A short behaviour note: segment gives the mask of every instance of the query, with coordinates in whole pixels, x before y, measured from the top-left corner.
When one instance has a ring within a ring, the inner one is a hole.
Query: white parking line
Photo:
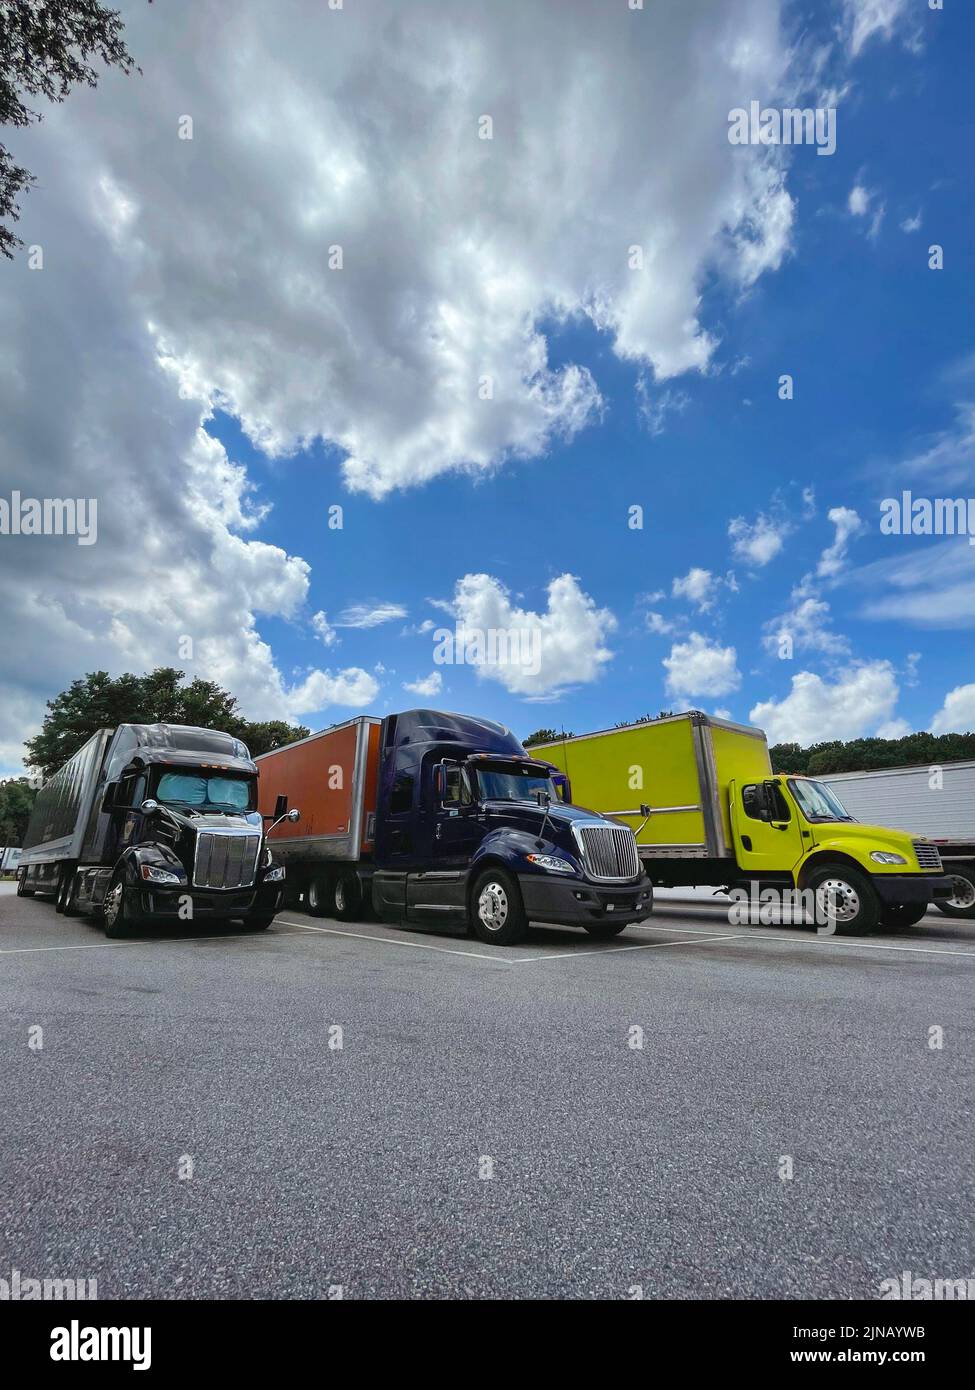
[[[937,954],[966,957],[975,957],[975,951],[959,950],[948,948],[932,948],[894,944],[867,942],[857,937],[846,937],[810,935],[783,937],[769,935],[763,932],[753,935],[749,932],[741,935],[741,939],[782,942],[789,944],[813,944],[825,947],[831,946],[894,951],[927,954]],[[657,931],[683,931],[695,934],[700,934],[708,928],[682,928],[663,925],[651,926],[641,923],[641,929]]]
[[[406,939],[401,940],[385,936],[312,926],[307,924],[277,919],[285,925],[301,928],[303,930],[338,936],[368,940],[396,946],[409,947],[460,956],[476,958],[506,965],[514,965],[516,961],[507,956],[497,955],[489,955],[475,951],[443,947]]]
[[[705,936],[695,942],[676,941],[637,943],[628,945],[605,947],[600,950],[578,950],[569,952],[530,957],[519,957],[519,964],[562,959],[573,959],[583,956],[598,955],[628,951],[655,949],[665,947],[707,944],[709,942],[742,939],[736,935],[724,934],[713,936]],[[668,930],[663,927],[657,930]]]

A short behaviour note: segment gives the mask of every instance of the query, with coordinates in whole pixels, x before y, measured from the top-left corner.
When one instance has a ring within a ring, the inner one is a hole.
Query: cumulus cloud
[[[339,639],[334,627],[330,624],[324,611],[318,611],[313,616],[311,622],[314,631],[324,645],[328,646],[332,645]]]
[[[413,682],[404,682],[402,688],[422,698],[427,699],[433,698],[441,691],[443,682],[441,671],[434,671],[424,678],[419,678]]]
[[[880,727],[891,726],[899,691],[894,668],[888,660],[874,660],[845,668],[831,680],[809,671],[803,671],[793,676],[789,694],[780,700],[771,699],[757,704],[750,710],[750,722],[765,729],[770,743],[795,742],[805,745],[832,739],[847,740],[878,732]]]
[[[720,696],[740,688],[741,678],[737,665],[737,655],[734,646],[723,647],[696,632],[691,632],[685,641],[674,643],[669,656],[662,660],[667,673],[666,686],[668,693],[677,697],[706,696]]]
[[[609,337],[617,355],[651,370],[658,381],[707,367],[716,339],[701,318],[701,287],[714,271],[743,286],[779,265],[789,246],[794,208],[776,152],[715,139],[744,90],[774,94],[788,82],[789,53],[775,0],[729,0],[720,6],[659,6],[650,24],[637,13],[610,16],[597,5],[502,3],[485,8],[434,0],[414,6],[296,4],[289,24],[256,0],[242,0],[227,17],[184,2],[127,15],[127,36],[146,76],[74,96],[70,114],[51,113],[47,137],[71,163],[95,223],[127,273],[160,349],[186,392],[221,401],[263,450],[280,456],[321,437],[340,450],[347,484],[376,497],[452,469],[484,471],[511,457],[533,457],[596,418],[602,402],[586,367],[550,363],[545,324],[586,317]],[[31,194],[24,232],[38,241],[49,231],[46,200]],[[193,140],[176,139],[177,119],[186,110],[194,116]],[[208,62],[187,71],[187,31]],[[545,63],[512,63],[511,53],[545,53]],[[241,216],[241,189],[260,189]]]
[[[790,656],[792,652],[817,651],[836,656],[849,653],[849,641],[831,628],[830,604],[808,589],[795,589],[792,596],[792,607],[784,613],[764,624],[764,644],[769,651],[777,654],[787,649]]]
[[[595,680],[613,654],[605,643],[618,624],[610,610],[598,608],[573,575],[564,574],[551,581],[547,588],[548,606],[542,613],[520,607],[497,579],[486,574],[468,574],[458,581],[451,606],[458,638],[454,651],[466,653],[467,662],[474,665],[479,677],[499,681],[508,691],[527,697],[541,697],[565,687]],[[432,634],[438,643],[439,629]]]
[[[841,506],[832,508],[828,512],[828,519],[834,525],[835,531],[833,543],[823,551],[818,562],[817,573],[820,578],[833,578],[841,572],[845,565],[849,542],[864,530],[863,523],[857,512],[849,507]]]
[[[975,732],[975,683],[969,683],[954,688],[946,694],[942,708],[932,717],[931,732],[935,734]]]
[[[733,552],[736,558],[753,567],[764,567],[781,551],[785,540],[793,528],[786,520],[760,513],[753,523],[740,516],[731,520],[728,527],[728,533],[733,543]]]

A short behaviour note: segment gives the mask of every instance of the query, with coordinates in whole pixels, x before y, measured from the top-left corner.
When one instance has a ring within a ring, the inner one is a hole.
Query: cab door
[[[804,853],[802,831],[797,814],[775,780],[743,784],[729,783],[729,795],[736,856],[740,868],[759,874],[766,873],[772,875],[791,872]]]
[[[472,791],[466,770],[458,763],[446,759],[425,769],[426,810],[424,816],[427,830],[425,862],[408,876],[407,900],[411,915],[418,920],[464,920],[466,913],[466,873],[471,858],[485,831]]]

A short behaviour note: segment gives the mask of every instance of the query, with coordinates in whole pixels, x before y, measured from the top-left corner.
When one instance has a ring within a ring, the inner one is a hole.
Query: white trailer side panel
[[[962,842],[975,841],[975,761],[940,764],[941,787],[933,765],[827,775],[819,779],[831,787],[852,815],[862,822],[887,826],[934,839]]]

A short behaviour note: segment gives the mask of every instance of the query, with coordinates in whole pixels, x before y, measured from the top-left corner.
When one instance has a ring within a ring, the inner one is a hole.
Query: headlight
[[[886,851],[872,851],[870,857],[876,862],[886,864],[905,864],[908,862],[906,858],[899,854]]]
[[[283,865],[273,866],[265,875],[264,880],[265,883],[270,882],[280,881],[285,879],[286,871]]]
[[[172,871],[143,863],[141,867],[141,875],[143,880],[156,883],[177,884],[181,882],[180,875]]]
[[[528,861],[547,871],[563,873],[575,873],[576,871],[573,865],[567,860],[553,856],[533,854],[527,854]]]

